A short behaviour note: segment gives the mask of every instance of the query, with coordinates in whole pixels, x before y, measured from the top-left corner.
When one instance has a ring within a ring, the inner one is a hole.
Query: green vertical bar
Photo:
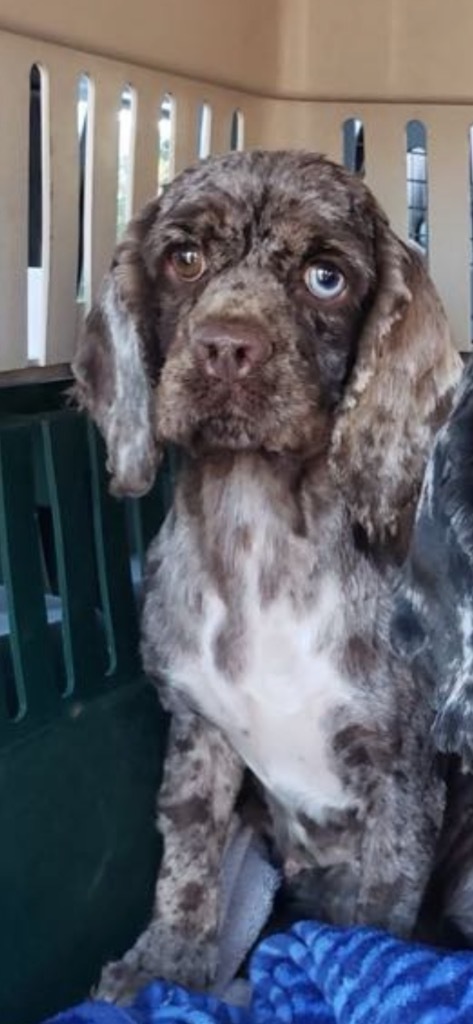
[[[107,662],[107,647],[94,554],[94,535],[91,498],[90,468],[85,421],[74,412],[64,412],[42,420],[42,429],[46,478],[51,506],[57,563],[58,586],[62,604],[62,630],[67,681],[65,693],[83,696],[98,691],[103,685]]]
[[[40,541],[36,518],[32,448],[32,428],[24,426],[0,428],[0,555],[7,596],[14,689],[12,715],[18,719],[47,713],[58,704],[58,680],[54,678],[52,647],[47,620],[41,562]]]
[[[89,421],[88,432],[91,472],[94,531],[99,585],[107,638],[109,657],[108,674],[129,680],[132,674],[140,670],[138,651],[138,628],[136,604],[132,585],[130,555],[126,524],[126,508],[124,502],[113,498],[108,491],[108,479],[105,467],[105,454],[103,442],[95,429]]]

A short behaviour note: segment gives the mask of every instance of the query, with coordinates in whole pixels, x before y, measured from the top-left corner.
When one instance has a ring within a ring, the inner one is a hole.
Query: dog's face
[[[213,158],[181,174],[160,199],[154,200],[132,221],[116,252],[98,303],[89,316],[74,364],[77,400],[89,410],[105,436],[115,492],[142,493],[152,485],[163,444],[173,440],[198,456],[213,450],[257,450],[300,457],[325,454],[353,516],[373,536],[395,531],[406,507],[412,505],[432,430],[431,421],[437,405],[457,377],[457,364],[443,311],[420,258],[399,241],[371,193],[359,179],[319,155],[303,152],[251,152]]]
[[[303,453],[328,444],[332,418],[355,360],[360,326],[373,299],[376,277],[375,218],[370,195],[342,170],[315,156],[289,154],[233,155],[218,163],[207,165],[171,186],[162,203],[146,245],[146,266],[160,296],[157,330],[165,360],[156,398],[158,433],[163,437],[200,451],[212,448],[251,449]]]

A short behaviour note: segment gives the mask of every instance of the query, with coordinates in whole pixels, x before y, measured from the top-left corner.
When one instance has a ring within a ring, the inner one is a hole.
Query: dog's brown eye
[[[194,281],[200,278],[206,269],[206,264],[202,251],[196,247],[188,246],[174,250],[169,259],[170,266],[177,276],[186,281]]]
[[[304,281],[309,291],[316,297],[323,300],[329,300],[337,298],[342,294],[346,287],[346,280],[343,274],[334,265],[327,263],[318,263],[307,268],[304,275]]]

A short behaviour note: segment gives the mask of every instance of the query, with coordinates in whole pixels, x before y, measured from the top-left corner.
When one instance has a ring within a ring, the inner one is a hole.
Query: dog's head
[[[255,152],[215,158],[183,173],[132,222],[117,249],[97,307],[90,315],[74,366],[79,400],[88,408],[105,435],[115,491],[140,493],[151,485],[164,441],[173,441],[199,455],[215,449],[256,450],[307,457],[325,453],[356,519],[372,534],[396,528],[404,506],[413,500],[438,405],[456,376],[456,362],[442,309],[420,258],[399,242],[370,192],[359,179],[320,156],[303,152]]]

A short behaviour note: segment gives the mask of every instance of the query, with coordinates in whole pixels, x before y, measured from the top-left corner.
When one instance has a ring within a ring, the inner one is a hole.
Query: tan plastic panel
[[[118,0],[83,0],[79,3],[72,3],[67,0],[43,0],[35,4],[28,0],[0,0],[0,27],[54,41],[94,53],[108,55],[125,61],[219,83],[235,85],[250,91],[272,91],[275,71],[278,65],[278,0],[152,0],[134,0],[131,5]]]
[[[429,197],[430,269],[442,295],[456,340],[461,349],[470,349],[469,319],[471,286],[469,264],[471,259],[470,250],[471,220],[469,215],[471,202],[468,167],[468,130],[473,121],[473,111],[465,108],[449,109],[438,108],[431,111],[428,118],[429,174],[430,180]]]
[[[452,4],[438,0],[296,0],[279,0],[279,61],[273,91],[285,96],[330,99],[393,100],[447,102],[464,102],[473,100],[472,51],[473,29],[473,5],[470,0],[455,0]]]
[[[164,92],[173,97],[175,129],[174,167],[177,172],[197,159],[199,108],[207,103],[211,112],[210,152],[221,152],[229,148],[232,116],[239,109],[244,120],[245,147],[304,147],[325,152],[338,161],[342,156],[342,125],[347,118],[360,118],[364,123],[367,178],[401,236],[406,234],[406,123],[415,117],[425,123],[428,139],[430,266],[444,300],[460,348],[470,348],[470,241],[470,211],[467,133],[473,118],[473,105],[337,102],[261,98],[174,74],[148,69],[56,45],[0,32],[0,79],[9,102],[2,104],[0,119],[1,134],[10,143],[0,151],[0,201],[2,205],[2,244],[0,254],[0,370],[14,370],[27,366],[26,321],[26,279],[28,196],[28,80],[31,64],[40,63],[48,80],[49,104],[50,158],[46,173],[43,249],[47,318],[45,362],[51,366],[69,360],[85,308],[76,298],[78,210],[78,152],[75,104],[79,74],[88,74],[94,91],[94,106],[90,133],[92,144],[88,157],[85,254],[86,304],[97,290],[115,244],[117,226],[118,114],[121,91],[126,84],[132,88],[136,107],[134,170],[131,192],[133,210],[157,190],[158,110]]]
[[[79,146],[76,127],[77,109],[77,74],[71,64],[67,53],[57,50],[49,57],[47,71],[49,83],[50,153],[50,181],[55,185],[49,189],[50,223],[44,225],[43,240],[43,250],[47,258],[46,278],[49,285],[49,296],[45,338],[47,363],[56,364],[72,358],[74,347],[73,332],[67,330],[67,325],[74,322],[76,301],[76,285],[78,250],[79,166]],[[56,130],[56,125],[61,125],[61,131]]]
[[[471,0],[443,3],[438,0],[257,0],[134,0],[133,6],[114,0],[81,0],[81,4],[55,0],[0,0],[0,27],[154,68],[170,71],[259,94],[300,98],[464,102],[473,100],[472,56],[473,6]]]

